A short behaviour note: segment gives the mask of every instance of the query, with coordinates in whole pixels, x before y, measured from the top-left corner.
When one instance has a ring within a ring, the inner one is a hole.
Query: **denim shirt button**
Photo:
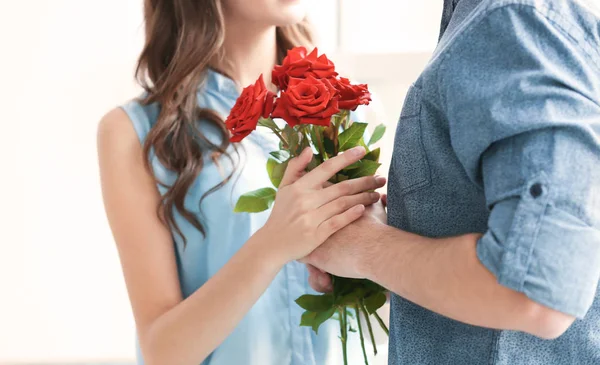
[[[543,188],[542,184],[538,183],[534,183],[530,188],[530,193],[533,198],[537,198],[543,194]]]

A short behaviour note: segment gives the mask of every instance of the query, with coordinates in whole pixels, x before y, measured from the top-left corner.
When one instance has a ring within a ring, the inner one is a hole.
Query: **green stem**
[[[364,300],[361,300],[360,304],[362,311],[366,314],[365,317],[367,324],[369,332],[373,347],[374,354],[377,355],[377,351],[374,334],[373,333],[372,327],[369,314],[364,305]]]
[[[308,132],[307,134],[307,129],[308,125],[305,125],[301,130],[304,138],[308,141],[309,139]]]
[[[317,126],[316,126],[311,127],[315,129],[314,135],[316,136],[317,141],[314,141],[317,145],[318,150],[319,148],[319,152],[322,157],[324,161],[328,159],[328,157],[325,151],[325,150],[322,138],[322,129],[316,129],[320,127]]]
[[[305,141],[305,145],[310,147],[311,146],[310,141],[310,139],[308,135],[308,125],[304,125],[302,129],[302,134]]]
[[[283,143],[283,146],[285,150],[289,149],[289,147],[288,143],[285,139],[281,134],[279,130],[275,129],[271,129],[276,135]]]
[[[343,307],[339,309],[340,317],[340,338],[342,343],[342,347],[343,355],[344,365],[348,365],[347,352],[347,316],[346,307]]]
[[[345,112],[342,112],[334,117],[333,128],[333,136],[334,152],[333,156],[337,156],[339,152],[338,149],[339,148],[338,139],[340,126],[345,118]]]
[[[361,345],[364,357],[365,365],[369,365],[368,362],[368,357],[366,351],[362,326],[360,318],[360,313],[361,313],[359,305],[359,301],[356,302],[355,307],[357,322]],[[368,313],[365,313],[365,316],[368,316]]]
[[[379,313],[375,312],[373,314],[379,323],[379,324],[386,334],[389,336],[389,330],[387,326],[385,324],[381,318],[378,314]]]
[[[350,112],[348,111],[344,111],[343,116],[342,126],[345,131],[348,127]]]

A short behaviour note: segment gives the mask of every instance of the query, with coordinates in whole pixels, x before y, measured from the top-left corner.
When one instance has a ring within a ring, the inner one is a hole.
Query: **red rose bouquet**
[[[380,165],[379,160],[380,148],[371,149],[372,145],[382,138],[386,126],[378,125],[367,142],[364,138],[367,124],[351,120],[350,113],[362,105],[368,105],[372,97],[365,84],[354,85],[347,78],[339,77],[334,65],[325,55],[318,56],[317,49],[308,54],[305,48],[299,47],[289,51],[282,64],[275,67],[272,73],[272,81],[281,91],[279,97],[268,90],[261,75],[255,84],[244,88],[225,123],[232,135],[231,142],[239,142],[259,126],[270,129],[280,140],[280,150],[272,152],[266,168],[273,186],[246,193],[239,198],[235,208],[235,212],[259,212],[268,209],[275,200],[276,192],[283,176],[289,160],[309,146],[313,151],[313,160],[308,166],[309,170],[342,152],[357,146],[364,146],[368,151],[363,159],[339,172],[330,182],[335,183],[374,174]],[[364,315],[375,353],[377,353],[370,317],[373,316],[387,333],[387,328],[375,311],[386,303],[385,289],[377,284],[367,280],[333,277],[333,292],[321,295],[303,295],[295,301],[305,310],[300,325],[311,327],[316,333],[321,324],[332,317],[340,322],[340,333],[345,363],[347,363],[346,346],[348,332],[355,332],[354,322],[359,333],[365,362],[368,364],[360,315]],[[272,118],[281,118],[287,123],[281,128]]]

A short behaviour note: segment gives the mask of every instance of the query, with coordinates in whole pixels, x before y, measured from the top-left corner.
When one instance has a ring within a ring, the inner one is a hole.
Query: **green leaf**
[[[307,170],[310,171],[311,171],[321,164],[322,162],[321,157],[318,155],[313,155],[313,157],[311,161],[307,166]]]
[[[283,178],[286,169],[289,162],[280,163],[273,159],[269,159],[267,162],[267,171],[270,179],[273,185],[278,188]]]
[[[345,171],[347,171],[359,168],[360,167],[362,162],[360,161],[358,161],[350,165],[343,169]]]
[[[290,157],[290,155],[288,151],[286,150],[281,150],[279,151],[275,151],[270,153],[270,155],[280,162],[282,162],[287,161]]]
[[[386,126],[382,124],[379,124],[375,129],[368,143],[368,147],[375,143],[379,141],[383,136],[386,130]]]
[[[348,331],[354,333],[355,333],[358,331],[350,325]]]
[[[328,293],[329,294],[317,295],[304,295],[298,298],[295,302],[301,307],[306,310],[314,312],[323,312],[328,310],[333,307],[334,302],[333,299],[333,295]]]
[[[322,160],[327,157],[323,141],[324,141],[324,137],[323,133],[324,127],[315,125],[311,125],[310,128],[310,137],[313,145],[316,149]]]
[[[370,314],[374,313],[376,310],[380,308],[386,303],[387,299],[386,295],[382,292],[380,292],[376,294],[369,297],[364,300],[364,304],[366,308],[369,313]]]
[[[374,282],[369,280],[363,279],[362,282],[363,287],[369,291],[372,292],[387,292],[387,289],[386,289],[380,285]]]
[[[328,310],[324,312],[320,312],[316,314],[315,319],[314,317],[312,328],[315,333],[318,334],[318,330],[321,324],[332,317],[336,310],[336,309],[332,307]]]
[[[330,139],[324,136],[324,142],[323,140],[325,151],[329,157],[333,157],[335,152],[335,149],[334,142]]]
[[[361,160],[361,166],[358,168],[350,171],[350,178],[357,178],[366,176],[370,176],[374,175],[377,170],[381,165],[380,163],[374,161],[366,160]]]
[[[357,145],[358,146],[360,146],[365,147],[365,148],[368,152],[368,147],[365,142],[363,137],[362,136]]]
[[[258,125],[261,126],[266,127],[272,130],[279,130],[279,128],[274,121],[270,118],[263,118],[261,117],[258,122]]]
[[[357,146],[360,140],[363,136],[365,131],[368,124],[364,123],[360,123],[356,122],[346,130],[339,135],[339,150],[344,151],[356,146]]]
[[[284,136],[289,145],[289,150],[292,154],[297,155],[299,151],[297,151],[298,149],[298,145],[300,141],[299,138],[299,133],[293,128],[286,124],[283,131]]]
[[[306,311],[302,314],[301,319],[300,326],[305,326],[312,327],[314,322],[315,316],[316,318],[317,313],[309,311]]]
[[[349,177],[343,174],[338,174],[336,175],[337,177],[337,181],[338,183],[341,182],[348,180],[349,180]]]
[[[246,212],[253,213],[260,212],[264,211],[270,208],[274,201],[275,200],[276,192],[273,188],[263,188],[242,195],[238,200],[234,210],[235,213]]]
[[[353,291],[355,287],[355,280],[348,278],[339,277],[335,276],[332,276],[333,282],[333,294],[336,299],[336,303],[339,298]]]
[[[343,305],[350,306],[356,304],[357,301],[363,299],[365,293],[363,289],[360,287],[355,287],[353,291],[347,294],[340,298],[339,299],[336,304],[339,305]]]
[[[336,184],[350,179],[350,177],[345,174],[340,173],[335,175],[327,181],[333,184]]]
[[[380,148],[377,148],[371,151],[367,154],[365,156],[363,159],[378,162],[380,155]]]
[[[311,125],[309,128],[311,140],[312,140],[313,146],[314,144],[317,148],[318,150],[317,143],[317,133],[321,133],[322,135],[322,127],[315,125]]]
[[[317,140],[318,140],[318,136],[321,136],[321,140],[323,138],[322,134],[323,134],[324,127],[315,125],[312,125],[309,127],[310,131],[310,135],[313,145],[317,146],[318,145]]]

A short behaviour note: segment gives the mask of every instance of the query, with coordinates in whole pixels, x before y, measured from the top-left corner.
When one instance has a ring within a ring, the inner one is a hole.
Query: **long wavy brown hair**
[[[144,144],[145,166],[151,172],[151,152],[155,155],[165,168],[175,173],[177,177],[174,183],[169,185],[158,207],[158,213],[163,222],[171,227],[186,242],[174,216],[175,210],[205,235],[205,230],[199,219],[185,207],[185,196],[202,169],[205,156],[209,156],[216,163],[222,158],[234,159],[227,151],[230,144],[228,131],[225,127],[223,117],[212,110],[199,107],[197,101],[197,92],[205,78],[206,71],[209,66],[221,69],[213,64],[215,59],[226,61],[223,46],[226,31],[221,0],[144,0],[145,28],[145,44],[138,61],[136,78],[146,92],[141,102],[146,105],[156,103],[161,106],[158,119],[149,133]],[[306,21],[293,26],[277,27],[276,34],[279,62],[283,59],[288,49],[301,45],[309,46],[313,40]],[[220,134],[221,144],[215,144],[205,137],[196,124],[200,122],[214,125]],[[208,195],[222,187],[233,176],[233,171],[224,180],[205,193],[198,204]]]

